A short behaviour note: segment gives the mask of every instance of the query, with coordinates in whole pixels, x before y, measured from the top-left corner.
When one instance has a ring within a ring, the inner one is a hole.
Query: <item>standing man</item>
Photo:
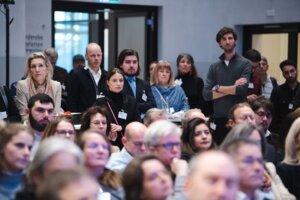
[[[138,109],[142,116],[141,118],[143,118],[144,112],[145,114],[148,109],[155,107],[156,105],[149,83],[137,77],[138,76],[140,71],[139,60],[138,52],[136,50],[130,49],[125,49],[119,54],[118,59],[118,67],[123,71],[125,75],[124,88],[123,90],[125,94],[135,97],[138,105]]]
[[[89,43],[86,49],[85,59],[87,60],[87,66],[78,70],[76,70],[72,73],[69,86],[68,103],[69,110],[73,112],[82,112],[89,107],[93,105],[97,98],[100,98],[106,90],[106,76],[107,72],[103,69],[100,66],[102,62],[102,52],[101,48],[98,44],[94,43]]]
[[[225,126],[228,120],[227,115],[228,111],[233,105],[237,103],[246,101],[247,89],[247,84],[249,80],[251,72],[251,63],[246,59],[240,56],[235,52],[235,48],[237,39],[237,35],[233,29],[228,27],[224,27],[216,34],[216,40],[224,52],[220,57],[219,61],[211,65],[209,70],[207,76],[206,82],[203,91],[203,96],[206,101],[213,101],[214,115],[214,125],[211,127],[215,129],[214,133],[214,137],[217,144],[221,143],[227,134],[227,130]]]
[[[272,91],[270,99],[273,104],[275,113],[274,112],[274,117],[270,128],[272,132],[279,133],[279,131],[281,127],[281,123],[286,115],[291,112],[295,109],[295,106],[293,100],[296,93],[297,89],[300,89],[300,84],[297,79],[298,73],[297,69],[296,64],[294,61],[290,60],[285,60],[280,63],[280,68],[282,72],[282,74],[286,81],[285,83],[276,88]]]

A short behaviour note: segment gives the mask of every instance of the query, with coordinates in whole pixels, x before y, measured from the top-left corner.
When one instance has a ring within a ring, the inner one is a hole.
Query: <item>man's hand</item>
[[[234,85],[236,86],[243,85],[247,83],[247,78],[238,78],[240,79],[236,80]]]

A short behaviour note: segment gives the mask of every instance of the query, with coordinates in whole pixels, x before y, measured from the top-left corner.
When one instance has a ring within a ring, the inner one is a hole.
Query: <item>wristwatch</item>
[[[220,87],[220,85],[218,84],[216,85],[211,89],[214,91],[218,92],[218,91]]]

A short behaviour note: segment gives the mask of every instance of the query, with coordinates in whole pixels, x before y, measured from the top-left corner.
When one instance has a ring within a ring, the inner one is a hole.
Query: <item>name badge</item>
[[[142,99],[142,100],[146,102],[147,100],[147,95],[144,93],[143,92]]]
[[[101,92],[99,95],[96,95],[96,99],[99,99],[105,97]]]
[[[288,106],[288,107],[291,111],[293,108],[293,104],[291,102]]]
[[[118,116],[118,118],[126,120],[127,118],[127,113],[123,112],[124,111],[119,111]]]
[[[0,112],[0,119],[4,119],[7,118],[7,112],[5,110],[4,112]]]
[[[212,130],[216,130],[216,124],[213,122],[211,122],[210,125],[210,127]]]
[[[173,107],[170,107],[169,109],[170,113],[174,113],[175,111]]]
[[[251,81],[248,86],[248,88],[253,89],[254,87],[254,85]]]

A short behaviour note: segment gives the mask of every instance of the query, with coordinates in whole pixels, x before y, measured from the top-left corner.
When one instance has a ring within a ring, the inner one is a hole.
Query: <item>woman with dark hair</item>
[[[207,122],[200,118],[197,118],[190,120],[184,128],[183,130],[183,134],[181,135],[182,147],[182,151],[181,158],[187,161],[189,161],[192,156],[199,152],[205,151],[216,148],[216,146],[213,141],[213,137],[212,136],[211,131]]]
[[[177,58],[176,62],[178,73],[176,77],[175,78],[175,83],[181,86],[187,96],[190,107],[191,108],[198,108],[202,110],[205,114],[206,115],[208,115],[212,113],[212,104],[208,102],[205,102],[202,95],[202,92],[204,85],[202,78],[198,77],[197,71],[195,66],[193,56],[187,53],[180,53]]]
[[[23,184],[22,180],[24,176],[23,170],[26,168],[29,163],[30,153],[31,148],[33,144],[34,139],[33,132],[21,124],[8,124],[0,129],[0,200],[9,200],[14,199],[16,192],[22,189]]]
[[[102,106],[106,107],[110,114],[110,118],[112,119],[111,129],[111,133],[116,133],[114,134],[109,134],[109,139],[113,145],[119,146],[120,150],[123,146],[122,141],[121,143],[122,134],[121,132],[125,130],[126,125],[134,121],[140,121],[140,114],[139,114],[136,101],[134,97],[127,95],[122,92],[124,85],[124,75],[122,71],[118,68],[114,68],[108,72],[106,82],[107,86],[107,90],[104,97],[97,99],[94,105],[98,106]]]
[[[111,199],[123,199],[123,192],[121,182],[121,176],[115,172],[105,168],[107,162],[111,153],[111,146],[109,141],[105,135],[101,133],[98,129],[89,129],[81,134],[77,141],[78,145],[82,150],[84,155],[84,163],[86,168],[92,175],[95,178],[99,181],[100,187],[100,195],[106,192],[110,193]]]
[[[73,123],[71,119],[64,117],[57,117],[48,124],[43,133],[42,140],[43,140],[49,137],[54,136],[63,137],[70,140],[74,142],[76,138],[76,131]]]
[[[157,200],[165,200],[172,195],[173,191],[172,180],[171,175],[164,163],[157,158],[156,156],[152,155],[147,155],[142,157],[133,159],[127,166],[123,174],[123,185],[125,192],[125,200],[142,200],[146,199]]]

